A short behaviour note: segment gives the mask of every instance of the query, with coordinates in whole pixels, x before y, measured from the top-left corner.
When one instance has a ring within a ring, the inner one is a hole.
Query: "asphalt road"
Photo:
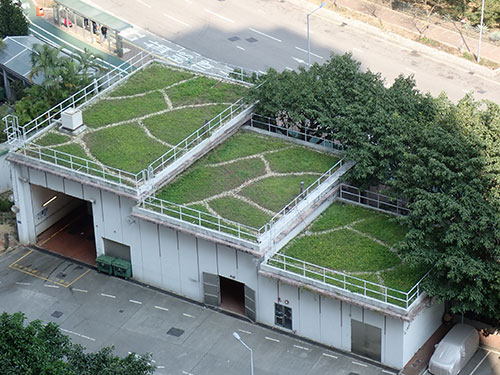
[[[116,354],[123,356],[130,352],[141,353],[152,352],[158,375],[174,374],[187,375],[238,375],[250,373],[249,352],[233,338],[232,333],[237,332],[254,351],[255,374],[316,375],[396,375],[395,371],[358,358],[325,348],[237,318],[183,300],[124,280],[108,276],[58,257],[22,248],[0,255],[0,311],[11,313],[23,311],[29,320],[40,319],[45,322],[54,321],[73,341],[82,344],[93,352],[104,346],[114,345]]]
[[[279,70],[294,69],[301,65],[305,66],[307,59],[306,14],[316,7],[305,1],[283,0],[171,0],[167,2],[160,0],[85,0],[88,2],[137,26],[210,58],[256,70],[267,70],[270,66]],[[483,77],[464,68],[446,64],[431,57],[423,55],[410,47],[387,41],[382,32],[368,33],[355,26],[355,22],[345,19],[326,9],[322,9],[310,16],[311,46],[311,61],[324,62],[329,56],[331,51],[338,53],[351,52],[355,58],[362,62],[362,67],[381,73],[388,85],[399,75],[414,75],[421,91],[428,91],[435,95],[445,91],[454,102],[471,90],[478,99],[486,98],[500,103],[500,79]]]

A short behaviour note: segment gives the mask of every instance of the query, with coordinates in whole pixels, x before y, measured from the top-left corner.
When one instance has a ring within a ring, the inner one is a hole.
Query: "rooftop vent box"
[[[82,113],[81,110],[73,108],[68,108],[61,113],[61,117],[62,127],[64,130],[68,130],[73,132],[83,125]]]

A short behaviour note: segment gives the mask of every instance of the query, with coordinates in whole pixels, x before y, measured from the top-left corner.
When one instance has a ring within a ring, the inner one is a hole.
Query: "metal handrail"
[[[229,118],[231,121],[235,115],[241,112],[241,111],[246,105],[242,98],[238,100],[213,118],[176,145],[171,149],[152,162],[147,169],[151,175],[150,177],[154,176],[160,171],[164,169],[166,165],[177,159],[191,148],[199,143],[200,139],[224,123]]]
[[[391,214],[402,215],[407,215],[411,210],[403,206],[406,202],[401,199],[395,198],[379,193],[368,191],[361,191],[359,188],[343,183],[340,186],[339,194],[340,198],[372,209],[375,208],[378,210]],[[352,197],[357,198],[357,200],[352,200],[343,196],[348,195]],[[376,197],[375,199],[362,194],[368,194]],[[356,192],[349,191],[344,189],[350,189]],[[364,203],[366,202],[371,202],[372,204]],[[387,208],[392,208],[392,210]]]
[[[333,141],[323,136],[313,135],[318,131],[308,127],[303,127],[304,131],[294,130],[277,124],[274,118],[253,113],[251,117],[250,126],[253,127],[260,128],[254,123],[264,126],[270,132],[274,131],[275,133],[279,133],[284,136],[297,139],[298,138],[306,142],[314,144],[318,144],[324,147],[342,151],[344,150],[344,146],[338,142]],[[319,143],[313,141],[315,140],[321,141]],[[266,121],[258,120],[262,119]]]
[[[21,150],[25,156],[34,158],[44,162],[57,165],[60,167],[101,179],[113,184],[131,186],[137,189],[141,184],[145,182],[145,172],[141,171],[136,174],[119,169],[107,166],[102,166],[95,162],[90,160],[48,147],[42,147],[33,143],[27,143]]]
[[[324,267],[279,253],[277,253],[267,259],[266,264],[270,267],[299,275],[299,276],[337,288],[344,290],[383,302],[392,305],[405,308],[407,310],[411,305],[423,292],[420,286],[421,282],[429,275],[429,271],[407,292],[402,291],[369,281],[338,271]],[[362,293],[355,292],[351,289],[361,289]],[[280,265],[284,268],[275,265]]]
[[[150,195],[146,197],[141,201],[140,206],[144,209],[164,215],[179,218],[180,220],[187,221],[193,224],[235,236],[240,239],[245,239],[259,243],[258,232],[256,228],[249,226],[217,216],[192,208],[179,204],[158,198]]]

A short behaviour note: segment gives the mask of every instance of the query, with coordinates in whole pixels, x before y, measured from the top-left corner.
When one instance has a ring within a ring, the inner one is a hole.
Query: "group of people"
[[[95,21],[91,21],[92,23],[92,33],[98,35],[100,31],[100,33],[105,41],[107,38],[107,27],[103,26],[99,26]],[[69,18],[65,17],[62,22],[64,26],[68,28],[72,28],[74,26]],[[84,27],[88,30],[90,30],[89,19],[85,18],[84,19]]]

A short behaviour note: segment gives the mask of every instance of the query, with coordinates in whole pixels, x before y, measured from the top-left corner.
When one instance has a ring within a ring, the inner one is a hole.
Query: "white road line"
[[[486,358],[490,353],[489,351],[488,353],[486,353],[484,357],[482,359],[470,373],[469,375],[473,375],[475,372],[480,366],[484,361]]]
[[[242,47],[237,45],[236,48],[240,49],[241,50],[245,51],[245,48]]]
[[[337,359],[338,359],[338,357],[327,353],[322,353],[322,355],[330,358]]]
[[[308,53],[308,51],[296,46],[295,47],[296,49],[302,52],[307,53]],[[323,57],[314,53],[310,52],[310,55],[317,57],[321,59],[323,59]]]
[[[471,92],[469,91],[471,90],[462,89],[462,92],[467,93]]]
[[[276,342],[280,342],[280,340],[265,336],[265,339],[271,341]]]
[[[16,282],[17,285],[23,285],[27,286],[31,285],[31,283],[21,282]]]
[[[75,288],[71,289],[74,291],[85,293],[88,293],[88,291],[86,290]]]
[[[112,295],[107,294],[101,293],[101,296],[115,299],[117,297]]]
[[[384,370],[382,370],[382,372],[390,375],[398,375],[395,373],[390,371]]]
[[[291,58],[300,64],[305,64],[307,63],[303,60],[293,56]]]
[[[237,330],[243,333],[250,334],[252,333],[249,331],[244,330],[240,329]]]
[[[166,367],[164,366],[157,366],[157,369],[163,369]]]
[[[482,346],[480,346],[480,348],[488,352],[491,352],[496,354],[500,354],[500,351],[496,351],[491,349],[488,349]]]
[[[235,23],[235,21],[231,19],[214,12],[210,10],[205,8],[204,10],[208,13],[213,15],[219,18],[232,23]]]
[[[416,71],[410,68],[404,68],[407,70],[413,73],[416,73]]]
[[[166,308],[158,306],[154,306],[154,308],[165,311],[169,311],[168,308]]]
[[[165,13],[163,15],[168,18],[178,23],[187,27],[191,28],[192,26],[176,18]]]
[[[264,36],[271,39],[277,41],[277,42],[281,42],[283,41],[279,39],[265,33],[252,28],[250,28],[248,29],[256,33]]]
[[[146,3],[141,0],[136,0],[137,2],[149,8],[151,8],[151,5],[150,5]]]
[[[184,371],[181,372],[185,375],[194,375],[192,373]]]
[[[302,350],[309,351],[310,349],[297,345],[293,345],[294,347]]]
[[[355,51],[359,53],[363,53],[364,51],[360,49],[356,48],[352,48],[353,51]]]
[[[258,71],[258,72],[265,75],[266,73],[266,72],[259,70]]]
[[[286,65],[285,69],[291,71],[293,71],[293,69],[287,66]]]
[[[78,333],[68,330],[61,328],[61,331],[81,337],[95,342],[96,341],[95,339]]]
[[[136,304],[142,305],[142,302],[134,300],[129,299],[129,302]]]
[[[185,313],[182,314],[185,316],[191,318],[195,318],[195,316]]]
[[[49,284],[45,285],[44,286],[44,287],[51,288],[58,288],[60,287],[56,285],[52,285]]]
[[[365,364],[361,363],[353,361],[352,360],[352,364],[358,365],[364,367],[369,367]]]

